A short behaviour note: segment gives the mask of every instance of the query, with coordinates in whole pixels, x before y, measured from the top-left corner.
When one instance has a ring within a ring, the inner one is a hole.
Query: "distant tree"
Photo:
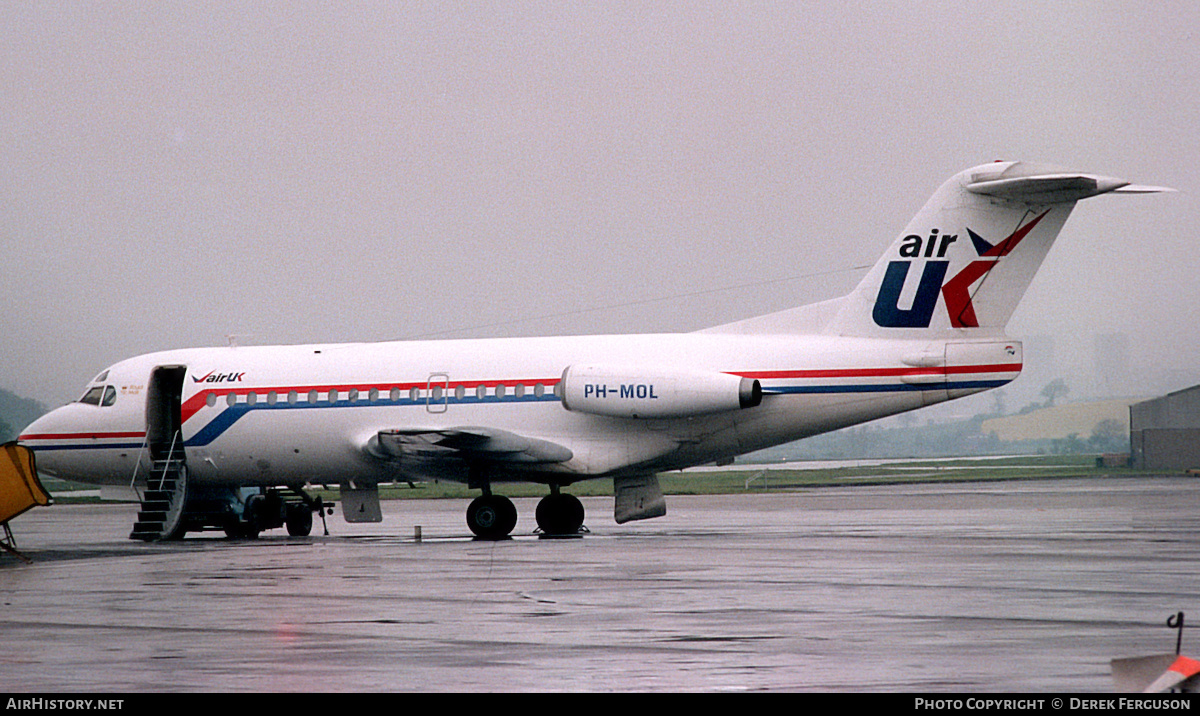
[[[9,441],[15,439],[16,435],[14,429],[10,426],[11,425],[0,418],[0,443],[4,443]]]
[[[1088,453],[1088,443],[1083,440],[1077,433],[1072,433],[1065,438],[1061,439],[1055,439],[1051,441],[1051,451],[1056,454],[1069,454],[1071,455]]]
[[[1045,386],[1041,391],[1041,395],[1047,399],[1046,406],[1050,407],[1054,405],[1056,400],[1064,396],[1069,393],[1069,388],[1063,378],[1056,378]]]
[[[1123,422],[1117,419],[1104,419],[1096,424],[1088,441],[1089,447],[1098,452],[1127,452],[1129,447],[1129,435]]]

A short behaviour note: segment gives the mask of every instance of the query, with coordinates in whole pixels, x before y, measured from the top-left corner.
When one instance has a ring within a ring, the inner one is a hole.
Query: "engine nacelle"
[[[718,372],[635,366],[597,365],[572,365],[565,370],[557,390],[564,407],[568,410],[612,417],[651,419],[683,418],[754,407],[762,402],[762,389],[758,380]]]

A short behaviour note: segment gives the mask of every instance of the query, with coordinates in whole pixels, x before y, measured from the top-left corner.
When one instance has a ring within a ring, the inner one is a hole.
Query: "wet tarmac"
[[[1124,478],[970,484],[835,488],[765,495],[669,496],[667,517],[623,526],[611,522],[611,498],[585,498],[590,536],[552,541],[531,536],[534,500],[519,500],[518,537],[504,542],[472,542],[464,524],[465,500],[385,502],[383,524],[351,525],[330,517],[330,537],[289,538],[281,532],[241,543],[207,535],[177,543],[147,544],[127,540],[136,505],[57,505],[33,510],[11,523],[21,549],[35,561],[28,566],[0,553],[0,691],[756,691],[1111,691],[1110,658],[1174,651],[1175,635],[1164,620],[1181,609],[1200,623],[1200,479]],[[1200,637],[1184,634],[1184,653],[1200,653]]]

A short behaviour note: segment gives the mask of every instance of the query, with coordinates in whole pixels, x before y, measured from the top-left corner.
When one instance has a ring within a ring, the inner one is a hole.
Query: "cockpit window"
[[[89,388],[79,402],[99,406],[104,392],[104,386],[95,386]]]
[[[117,392],[114,386],[94,386],[89,388],[79,402],[104,407],[112,406],[115,402],[117,397]]]
[[[103,383],[107,378],[109,371],[107,369],[94,378],[92,382],[95,383]]]

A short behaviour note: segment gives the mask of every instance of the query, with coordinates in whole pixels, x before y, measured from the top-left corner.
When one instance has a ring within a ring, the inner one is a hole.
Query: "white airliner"
[[[483,492],[467,508],[467,525],[480,538],[504,538],[518,522],[514,503],[491,490],[498,482],[525,481],[546,484],[549,494],[537,505],[536,522],[545,534],[576,534],[585,520],[582,504],[561,489],[584,479],[613,479],[616,522],[662,516],[667,508],[655,473],[732,460],[737,455],[1002,386],[1022,369],[1022,346],[1002,330],[1077,200],[1110,192],[1161,192],[1112,178],[1019,162],[996,162],[958,173],[938,190],[848,296],[691,333],[183,349],[143,355],[116,364],[97,375],[79,400],[51,412],[28,427],[18,440],[35,451],[40,473],[83,482],[135,489],[143,505],[131,538],[164,539],[207,528],[244,536],[286,525],[290,534],[308,534],[321,504],[304,490],[338,484],[347,521],[380,521],[378,484],[431,479],[459,481]]]

